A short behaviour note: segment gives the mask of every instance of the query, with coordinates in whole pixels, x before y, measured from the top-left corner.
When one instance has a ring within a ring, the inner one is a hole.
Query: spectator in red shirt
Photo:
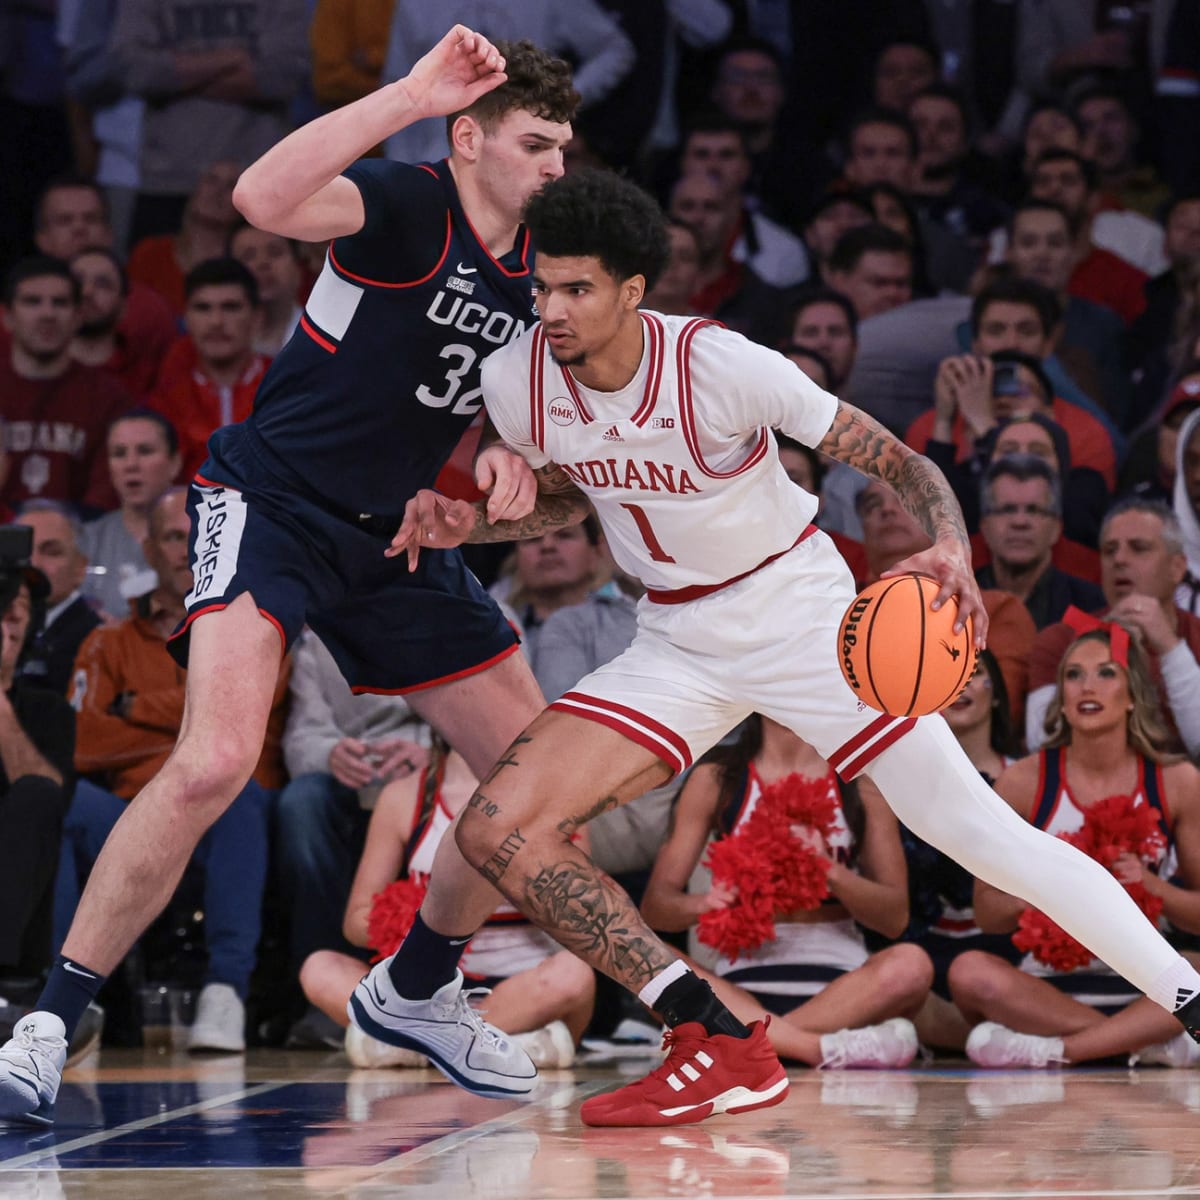
[[[1100,204],[1094,165],[1077,153],[1064,149],[1050,149],[1042,153],[1034,164],[1029,187],[1031,198],[1059,204],[1072,220],[1077,260],[1066,290],[1071,294],[1110,308],[1129,326],[1145,308],[1144,286],[1149,276],[1118,255],[1092,243],[1092,224]]]
[[[106,431],[112,420],[131,405],[124,387],[103,370],[75,362],[70,350],[80,319],[80,288],[66,264],[53,258],[33,257],[20,261],[7,275],[3,289],[3,321],[11,339],[8,353],[0,357],[0,407],[9,469],[0,494],[0,502],[12,509],[31,497],[56,500],[95,514],[116,506],[116,496],[109,479],[105,449]]]
[[[169,343],[158,345],[146,340],[132,341],[122,329],[121,325],[128,298],[128,281],[123,267],[113,251],[101,246],[77,252],[69,261],[70,271],[79,284],[81,297],[80,323],[71,345],[71,358],[87,366],[102,368],[118,380],[136,402],[144,402],[154,388],[161,362]]]
[[[68,262],[85,249],[114,249],[115,237],[110,221],[107,196],[94,182],[77,176],[60,176],[46,184],[36,210],[35,243],[40,253]],[[134,281],[128,283],[117,326],[118,339],[127,347],[136,348],[136,356],[147,363],[144,372],[152,380],[164,355],[178,332],[177,320],[167,302],[150,286]]]
[[[179,434],[184,476],[189,479],[205,460],[208,437],[219,427],[245,419],[253,407],[254,395],[271,359],[253,349],[260,322],[259,292],[254,275],[236,259],[223,258],[204,261],[190,271],[185,282],[185,335],[172,349],[164,366],[159,386],[149,404],[169,419]]]

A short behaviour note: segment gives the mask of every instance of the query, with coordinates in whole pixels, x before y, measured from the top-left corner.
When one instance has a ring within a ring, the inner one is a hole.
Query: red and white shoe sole
[[[602,1120],[596,1123],[603,1126],[628,1127],[648,1125],[677,1125],[697,1123],[717,1114],[738,1114],[775,1105],[783,1101],[788,1094],[789,1082],[785,1071],[782,1067],[766,1086],[754,1090],[739,1086],[732,1088],[709,1101],[699,1104],[659,1110],[656,1119],[644,1121],[631,1119],[627,1122]],[[583,1115],[584,1124],[593,1124]]]

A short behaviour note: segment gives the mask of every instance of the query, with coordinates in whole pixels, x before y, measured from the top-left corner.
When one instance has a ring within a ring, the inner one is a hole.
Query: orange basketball
[[[937,712],[950,704],[958,696],[973,673],[976,658],[972,620],[968,619],[962,632],[953,632],[958,613],[956,601],[951,601],[935,612],[930,607],[940,587],[932,577],[912,573],[877,581],[861,591],[842,618],[838,640],[839,663],[847,682],[865,704],[886,713],[899,716],[917,716]]]

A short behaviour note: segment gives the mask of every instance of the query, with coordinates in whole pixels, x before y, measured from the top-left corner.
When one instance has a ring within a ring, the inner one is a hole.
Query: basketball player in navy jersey
[[[186,708],[176,748],[160,773],[131,804],[107,841],[37,1007],[0,1052],[0,1118],[50,1123],[69,1036],[88,1002],[172,893],[200,837],[243,786],[258,757],[281,658],[306,622],[320,635],[355,690],[409,694],[410,703],[483,775],[542,707],[542,697],[504,617],[454,552],[428,555],[415,576],[383,553],[410,496],[430,485],[481,405],[479,362],[537,320],[531,290],[532,251],[520,217],[529,195],[560,174],[577,100],[567,65],[525,42],[498,46],[457,25],[405,77],[292,133],[242,174],[234,201],[251,223],[284,236],[332,244],[297,331],[272,364],[247,422],[219,430],[191,493],[193,588],[171,650],[188,668]],[[505,1094],[528,1092],[537,1073],[522,1050],[485,1026],[458,989],[439,996],[431,1056],[464,1086]],[[414,936],[414,981],[447,960],[453,973],[463,941],[496,906],[497,894],[476,886],[449,906],[427,906]],[[521,517],[534,502],[535,481],[521,458],[497,443],[479,453],[475,470],[493,519]],[[449,160],[418,166],[358,158],[390,134],[424,117],[448,117]],[[448,1021],[466,1029],[470,1062],[443,1059],[437,1029]]]
[[[580,1116],[589,1125],[670,1125],[779,1104],[788,1080],[759,1021],[746,1028],[644,922],[631,899],[569,839],[576,827],[689,764],[750,712],[760,712],[805,738],[846,780],[865,772],[904,823],[979,877],[1037,906],[1196,1034],[1200,1021],[1200,975],[1153,927],[1110,872],[1069,845],[1029,825],[987,787],[941,717],[900,718],[866,709],[839,671],[838,622],[855,595],[851,575],[831,542],[811,525],[817,498],[790,483],[776,453],[771,427],[888,485],[934,542],[887,573],[919,571],[939,580],[938,605],[957,597],[959,626],[970,616],[980,646],[987,628],[960,509],[942,473],[867,416],[816,386],[783,357],[707,320],[662,316],[639,308],[667,261],[666,224],[651,198],[609,172],[583,171],[550,184],[532,199],[525,216],[540,251],[534,280],[542,322],[519,341],[492,354],[482,372],[488,411],[500,435],[530,463],[542,494],[528,518],[489,525],[480,508],[422,492],[414,500],[391,549],[420,561],[424,547],[538,534],[596,510],[617,564],[647,585],[633,644],[549,706],[482,781],[455,829],[466,859],[520,910],[569,949],[624,985],[666,1021],[668,1056],[647,1078],[584,1102]],[[354,1022],[382,1040],[408,1045],[425,1016],[394,993],[386,959],[361,982],[350,1000]],[[446,886],[435,871],[430,891]]]

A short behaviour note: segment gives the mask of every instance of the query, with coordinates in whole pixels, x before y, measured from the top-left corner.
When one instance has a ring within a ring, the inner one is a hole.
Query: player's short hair
[[[533,196],[527,204],[524,218],[539,256],[597,258],[609,274],[620,281],[639,274],[645,278],[647,291],[655,286],[669,260],[669,240],[665,218],[657,202],[641,188],[607,169],[583,169],[554,180]]]
[[[109,433],[121,424],[132,421],[146,421],[156,426],[162,434],[169,456],[179,451],[179,438],[175,426],[164,414],[145,406],[139,406],[125,412],[114,419],[108,426]]]
[[[185,277],[184,284],[185,302],[189,302],[197,290],[207,286],[230,285],[242,287],[252,307],[257,307],[260,302],[257,280],[251,271],[237,259],[230,257],[216,257],[202,261],[190,270]]]
[[[828,267],[831,272],[846,273],[856,270],[864,255],[870,252],[903,254],[913,261],[913,250],[908,241],[896,231],[877,222],[850,228],[840,236],[829,257]]]
[[[1031,280],[1023,280],[1009,274],[998,278],[981,289],[972,301],[970,317],[970,327],[973,338],[978,336],[985,312],[993,303],[1003,302],[1026,305],[1034,309],[1038,316],[1044,336],[1049,336],[1062,317],[1061,305],[1052,291],[1043,285]]]
[[[46,277],[55,277],[65,279],[70,285],[73,302],[77,307],[81,300],[81,289],[78,281],[71,272],[67,263],[60,259],[46,255],[30,255],[20,260],[11,267],[4,277],[0,298],[5,305],[11,306],[15,299],[19,286],[28,280]]]
[[[505,59],[505,82],[477,99],[472,105],[447,117],[447,136],[452,137],[453,124],[461,115],[471,116],[487,134],[491,132],[511,111],[526,111],[537,117],[556,123],[566,123],[573,120],[581,99],[573,85],[570,65],[526,40],[513,41],[495,40],[495,47]]]

